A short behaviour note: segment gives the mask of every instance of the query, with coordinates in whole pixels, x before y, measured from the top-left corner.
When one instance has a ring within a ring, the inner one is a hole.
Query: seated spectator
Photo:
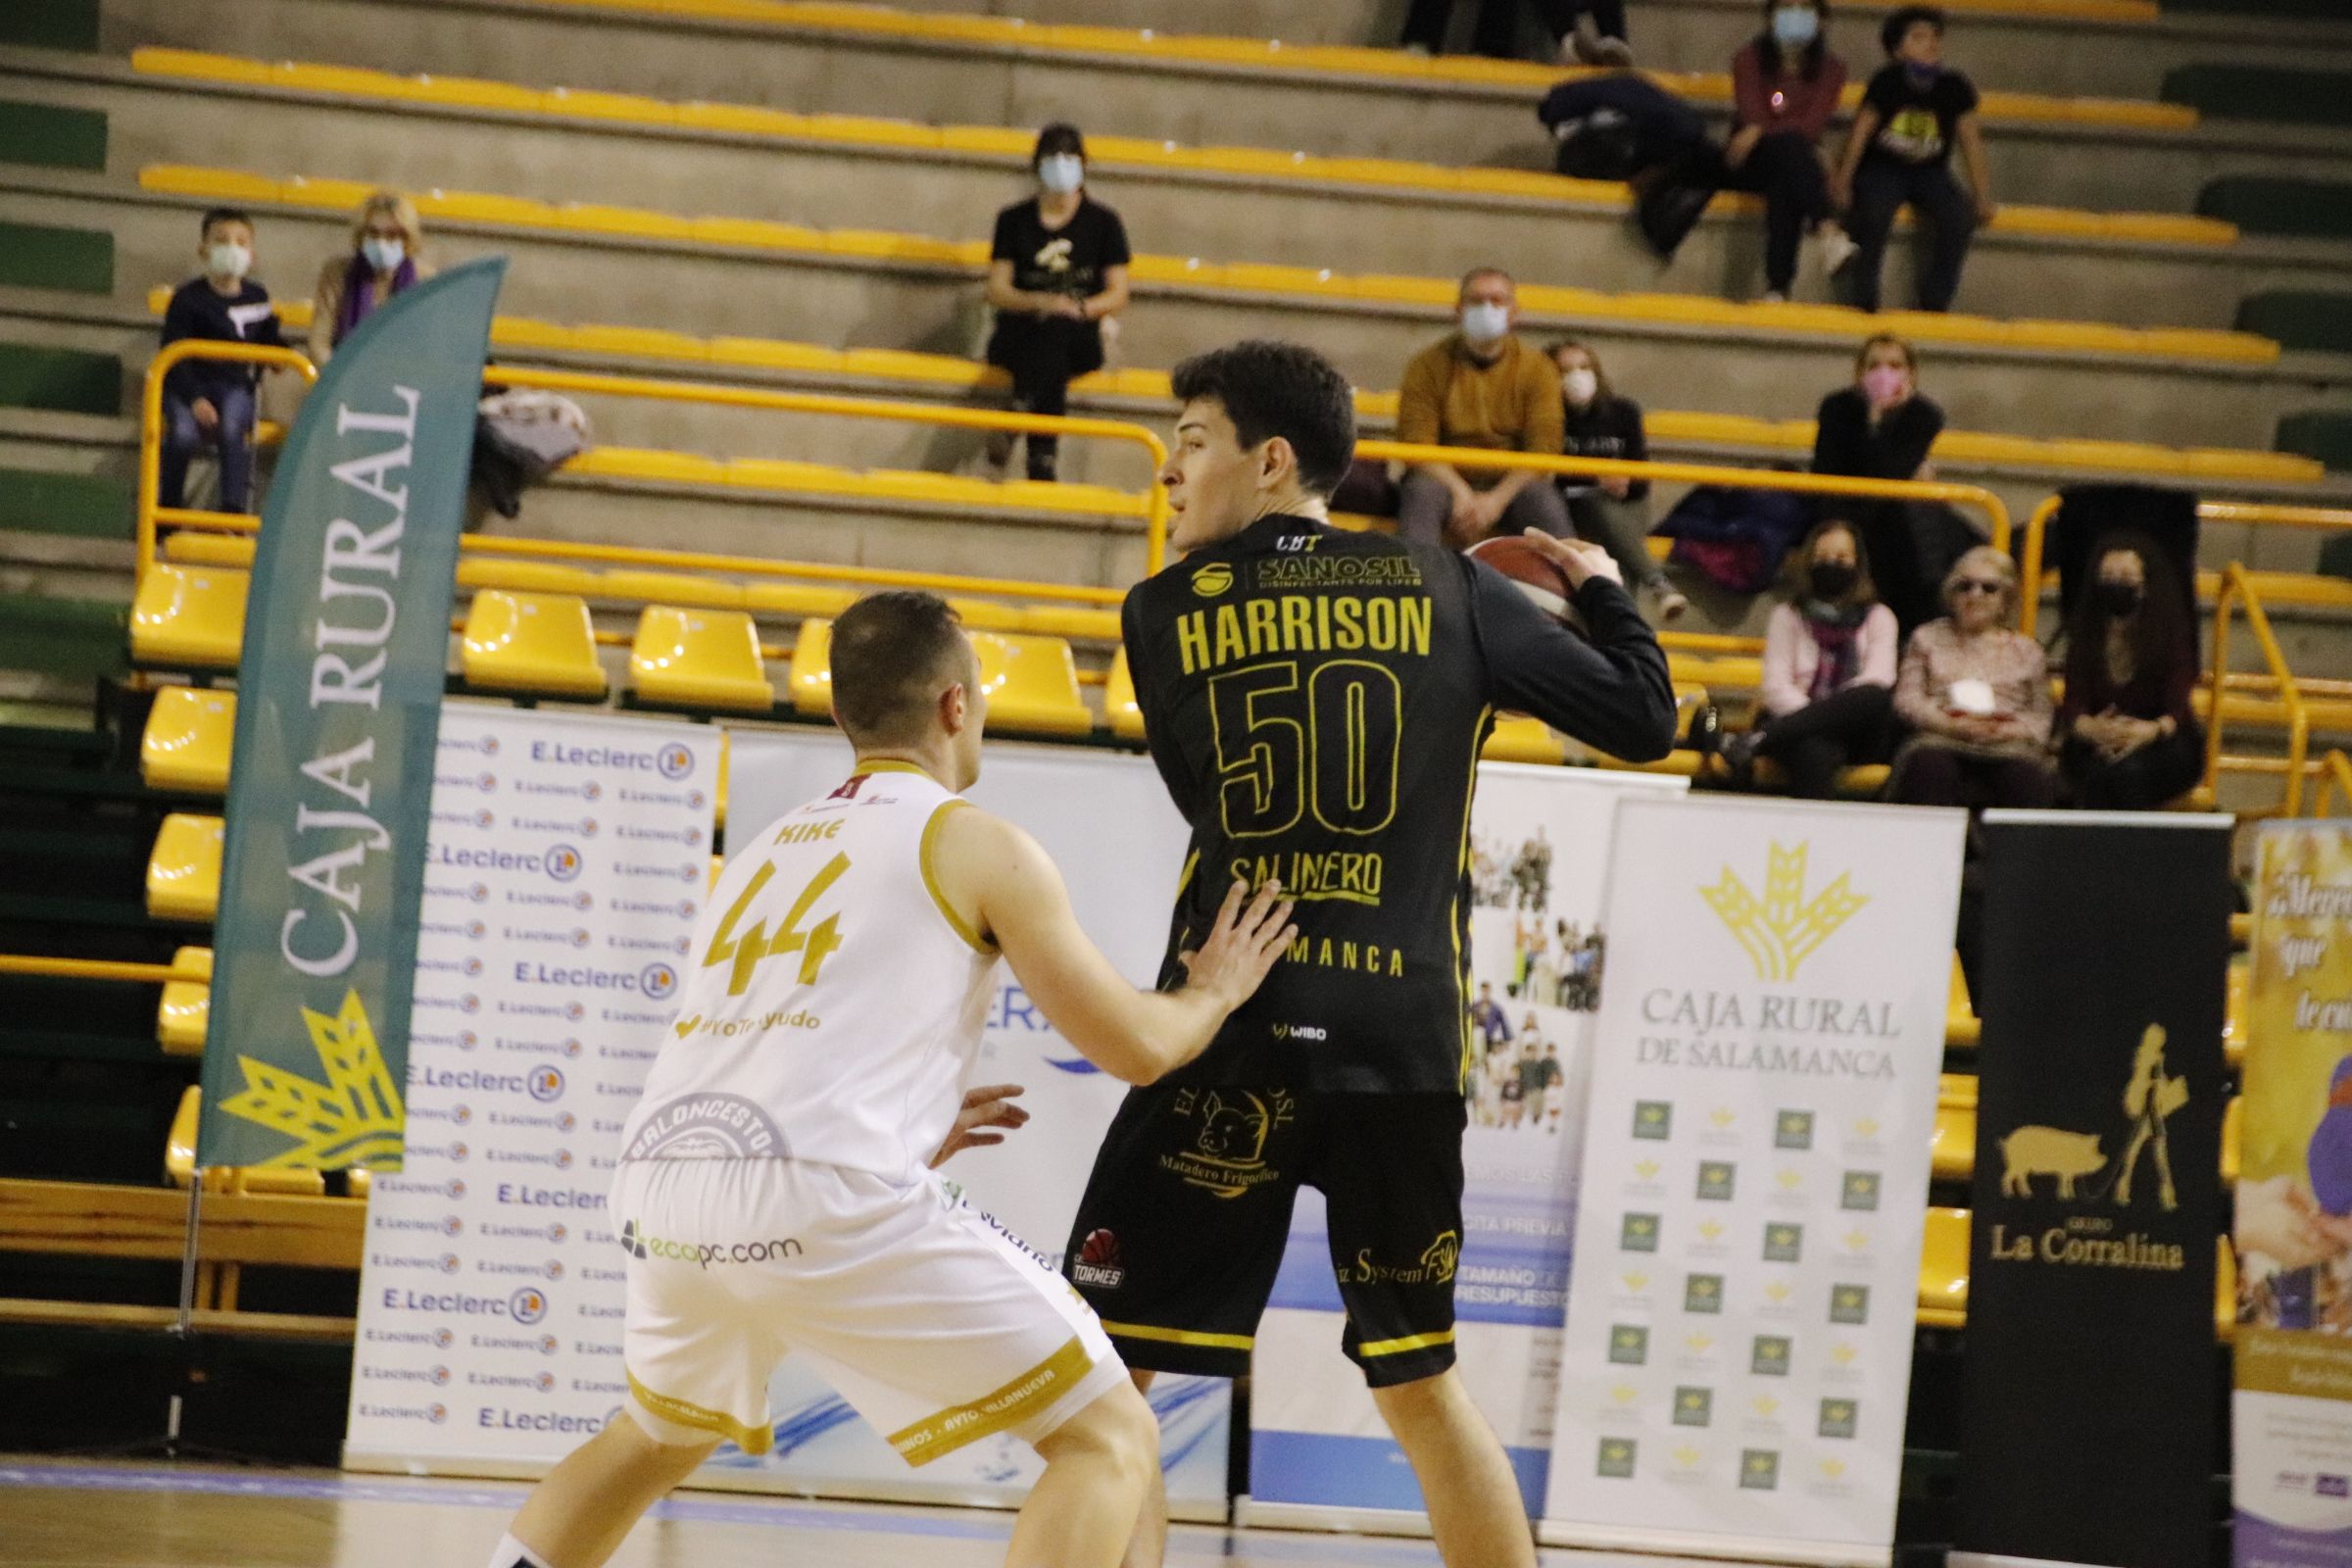
[[[1563,475],[1556,482],[1577,535],[1603,546],[1619,564],[1625,582],[1659,620],[1674,620],[1688,610],[1688,600],[1672,586],[1647,548],[1649,481],[1620,476],[1586,478]],[[1548,350],[1559,371],[1564,403],[1564,455],[1640,462],[1648,458],[1641,406],[1615,393],[1595,353],[1582,342],[1560,341]]]
[[[414,202],[395,191],[378,191],[365,200],[352,225],[350,253],[329,260],[321,270],[315,295],[308,352],[315,365],[324,367],[336,347],[381,304],[431,276],[434,269],[424,260],[421,222]]]
[[[1819,474],[1886,480],[1932,480],[1929,454],[1945,421],[1940,407],[1918,392],[1916,359],[1909,343],[1890,334],[1868,339],[1856,360],[1854,384],[1826,396],[1819,406],[1812,470]],[[1821,515],[1850,520],[1873,565],[1880,592],[1905,632],[1937,614],[1934,586],[1936,576],[1923,557],[1918,532],[1920,518],[1906,503],[1832,496],[1822,498]]]
[[[1633,55],[1626,42],[1624,0],[1536,0],[1536,10],[1558,44],[1562,63],[1623,68],[1632,65]],[[1479,0],[1472,37],[1472,52],[1493,58],[1517,59],[1520,22],[1527,0]],[[1454,0],[1411,0],[1399,43],[1409,51],[1430,55],[1443,54],[1454,8]]]
[[[1129,244],[1122,221],[1112,209],[1093,200],[1084,190],[1086,149],[1077,126],[1058,122],[1043,128],[1033,149],[1032,168],[1040,193],[1004,210],[997,216],[987,286],[987,299],[998,315],[984,357],[1010,374],[1016,408],[1057,417],[1067,414],[1067,383],[1104,365],[1102,323],[1129,303]],[[1027,477],[1050,482],[1057,478],[1058,437],[1031,433],[1025,440]],[[991,440],[989,462],[1000,469],[1010,460],[1010,436]]]
[[[1884,760],[1888,744],[1899,633],[1892,612],[1878,601],[1862,543],[1849,524],[1834,519],[1817,524],[1787,564],[1785,601],[1774,609],[1768,623],[1760,699],[1762,712],[1753,731],[1724,741],[1723,750],[1736,777],[1743,778],[1756,756],[1768,757],[1787,770],[1789,794],[1805,799],[1829,799],[1835,792],[1838,772],[1845,766]]]
[[[1895,715],[1914,732],[1895,758],[1888,797],[1903,804],[2025,808],[2047,808],[2054,800],[2054,777],[2046,756],[2052,718],[2049,681],[2042,650],[2032,638],[2012,629],[2018,600],[2017,569],[2005,553],[1983,545],[1964,554],[1943,584],[1948,616],[1924,625],[1913,635],[1901,662],[1893,703]]]
[[[1917,281],[1918,309],[1946,312],[1954,299],[1974,230],[1997,216],[1979,121],[1977,89],[1965,74],[1942,67],[1945,17],[1936,7],[1911,4],[1889,14],[1880,35],[1889,63],[1873,76],[1865,90],[1832,185],[1832,196],[1848,214],[1845,227],[1858,248],[1847,274],[1854,304],[1867,311],[1880,308],[1883,260],[1896,214],[1905,204],[1933,233],[1932,260]],[[1954,179],[1949,167],[1955,142],[1966,164],[1973,199]]]
[[[2157,808],[2185,793],[2202,778],[2206,743],[2190,703],[2196,672],[2196,652],[2186,594],[2171,558],[2142,535],[2121,532],[2104,536],[2090,555],[2094,576],[2079,595],[2068,625],[2065,695],[2058,710],[2059,761],[2073,804],[2090,809],[2138,810]]]
[[[1787,301],[1793,287],[1801,237],[1809,233],[1821,243],[1825,271],[1837,272],[1858,249],[1835,220],[1828,167],[1818,144],[1839,103],[1847,73],[1843,61],[1829,51],[1824,33],[1828,0],[1765,0],[1765,29],[1740,50],[1732,64],[1737,124],[1724,153],[1727,187],[1761,195],[1765,202],[1767,301]]]
[[[1559,373],[1549,359],[1515,333],[1518,313],[1514,281],[1499,269],[1482,268],[1467,273],[1459,287],[1458,329],[1415,356],[1405,369],[1399,391],[1396,439],[1404,443],[1556,456],[1562,449],[1564,422]],[[1500,531],[1518,532],[1530,526],[1562,538],[1573,530],[1559,490],[1537,471],[1435,463],[1414,466],[1404,477],[1398,499],[1398,530],[1407,537],[1467,547]]]
[[[163,391],[165,430],[157,496],[160,507],[183,508],[189,460],[207,446],[217,451],[220,467],[217,511],[244,514],[250,503],[259,368],[220,360],[183,360],[168,373]],[[165,315],[160,341],[165,345],[187,339],[284,346],[279,322],[266,288],[249,276],[256,249],[253,220],[239,210],[220,208],[203,215],[198,255],[203,272],[175,289]]]

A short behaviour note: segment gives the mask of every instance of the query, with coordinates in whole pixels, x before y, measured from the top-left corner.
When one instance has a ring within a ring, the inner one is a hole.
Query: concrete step
[[[935,234],[987,234],[997,209],[1028,190],[1025,156],[1012,153],[908,148],[886,138],[791,140],[535,115],[485,116],[450,108],[178,82],[85,57],[15,57],[16,73],[0,65],[0,90],[33,103],[106,112],[112,121],[109,173],[125,182],[156,162],[265,170],[299,145],[307,167],[396,186],[494,191],[548,200],[662,208],[682,190],[729,193],[729,213],[826,227],[893,228],[915,213]],[[1310,267],[1449,274],[1492,262],[1606,290],[1677,290],[1752,299],[1763,289],[1761,219],[1728,212],[1704,221],[1670,268],[1661,268],[1631,225],[1623,198],[1604,204],[1242,174],[1098,160],[1094,189],[1122,213],[1137,248]],[[2352,278],[2352,246],[2323,242],[2132,243],[1991,229],[1972,253],[1961,304],[1978,312],[2158,326],[2230,327],[2244,292],[2317,290]],[[1887,299],[1911,296],[1912,247],[1899,244],[1888,268]],[[1829,283],[1811,265],[1798,297],[1829,301]],[[263,268],[287,276],[265,241]]]
[[[443,263],[493,250],[515,260],[504,305],[509,314],[653,325],[704,335],[734,334],[973,354],[983,328],[977,274],[959,265],[892,263],[836,251],[723,250],[691,242],[446,221],[435,226],[431,250]],[[2266,367],[1946,343],[1929,349],[1928,384],[1958,427],[2191,445],[2267,448],[2280,413],[2352,386],[2352,362],[2312,355]],[[1657,405],[1783,418],[1807,416],[1823,392],[1849,378],[1852,339],[1842,336],[1604,316],[1530,316],[1530,333],[1580,329],[1609,361],[1617,380]],[[1130,363],[1166,366],[1208,344],[1278,330],[1317,344],[1362,385],[1393,385],[1409,356],[1444,328],[1445,308],[1332,295],[1143,282],[1121,342]],[[184,272],[189,220],[206,201],[143,193],[131,199],[102,182],[48,177],[0,173],[0,186],[32,221],[78,225],[111,221],[122,253],[122,286],[136,296]],[[349,243],[342,213],[279,207],[261,211],[273,255],[325,257]]]
[[[224,14],[169,0],[115,0],[108,8],[110,48],[149,44],[421,72],[455,72],[532,83],[767,105],[801,112],[871,113],[876,107],[910,108],[930,122],[1029,126],[1068,118],[1094,131],[1339,154],[1527,168],[1548,167],[1549,146],[1532,112],[1542,78],[1494,84],[1294,69],[1272,63],[1159,58],[1131,52],[922,37],[874,29],[845,8],[821,26],[706,19],[535,0],[471,0],[456,6],[414,0],[248,0]],[[1997,190],[2007,199],[2106,210],[2186,211],[2204,182],[2228,172],[2320,178],[2352,173],[2352,145],[2324,131],[2232,124],[2175,129],[2005,120],[1988,127]]]

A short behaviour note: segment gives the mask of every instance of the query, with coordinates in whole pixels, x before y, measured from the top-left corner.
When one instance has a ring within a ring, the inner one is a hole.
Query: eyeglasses
[[[1998,581],[1963,578],[1954,582],[1950,591],[1956,595],[1974,593],[1996,595],[2003,593],[2006,585]]]

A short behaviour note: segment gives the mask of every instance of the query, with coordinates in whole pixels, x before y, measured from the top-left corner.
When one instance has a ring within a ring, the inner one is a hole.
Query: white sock
[[[554,1566],[522,1544],[514,1536],[509,1534],[502,1537],[490,1560],[489,1568],[554,1568]]]

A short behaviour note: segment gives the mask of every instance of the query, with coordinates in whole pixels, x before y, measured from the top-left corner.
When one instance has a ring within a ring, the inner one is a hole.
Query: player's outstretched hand
[[[1193,988],[1217,995],[1229,1011],[1252,996],[1297,934],[1290,920],[1295,902],[1280,898],[1280,883],[1269,879],[1251,899],[1246,885],[1237,879],[1230,888],[1209,934],[1197,951],[1179,955]]]
[[[1586,581],[1596,576],[1623,586],[1622,570],[1614,559],[1599,545],[1579,539],[1561,539],[1532,527],[1525,530],[1524,536],[1530,547],[1559,567],[1574,589],[1581,589]]]
[[[1016,1130],[1030,1120],[1030,1112],[1010,1102],[1024,1092],[1020,1085],[1003,1084],[969,1089],[949,1136],[928,1163],[935,1168],[964,1149],[1001,1144],[1007,1133],[989,1129]]]

